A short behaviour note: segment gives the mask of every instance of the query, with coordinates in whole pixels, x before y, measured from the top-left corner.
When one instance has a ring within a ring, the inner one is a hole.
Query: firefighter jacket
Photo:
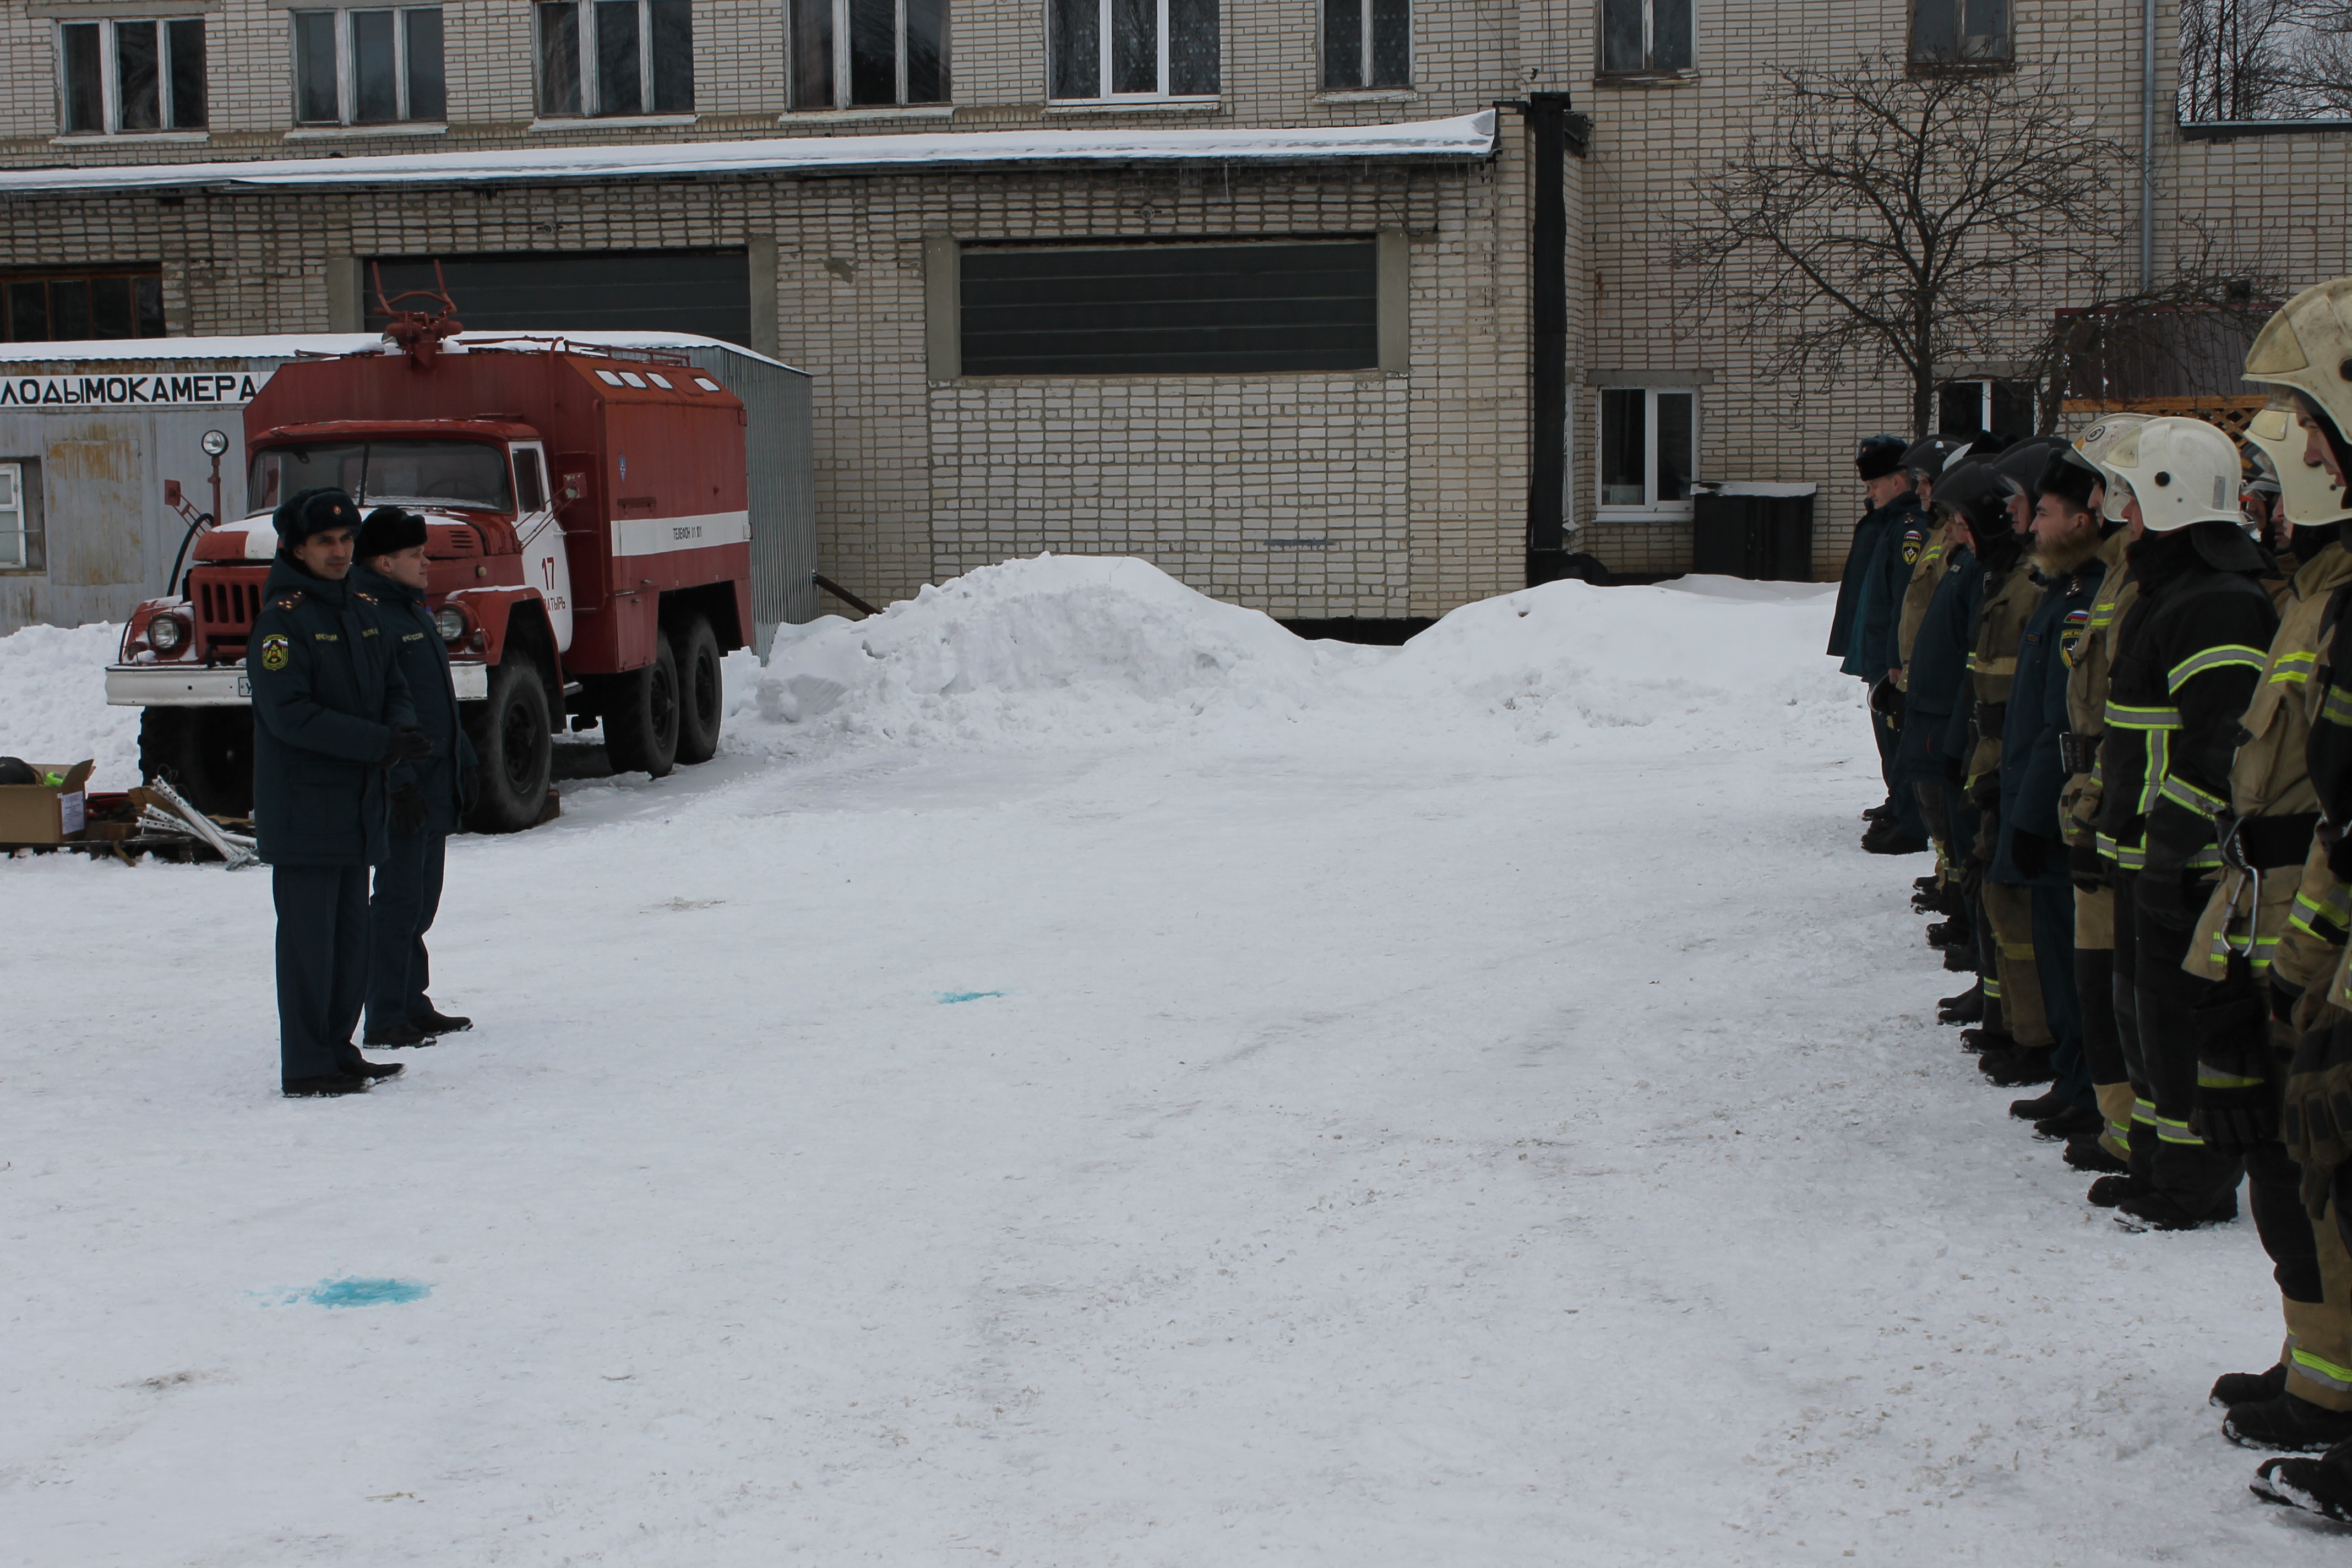
[[[2105,568],[2083,637],[2075,647],[2068,678],[2067,704],[2074,769],[2061,795],[2067,841],[2071,846],[2098,846],[2096,825],[2101,802],[2102,778],[2097,760],[2116,642],[2122,622],[2137,600],[2138,587],[2126,559],[2130,538],[2126,530],[2117,525],[2102,543],[2097,556]],[[2100,850],[2112,860],[2111,845]]]
[[[409,691],[373,610],[342,582],[315,578],[281,552],[264,584],[262,607],[251,632],[247,665],[255,721],[255,819],[260,856],[274,865],[351,866],[381,864],[388,853],[388,781],[383,765],[394,728],[417,721]]]
[[[2024,632],[2043,595],[2043,585],[2021,562],[1994,579],[1989,576],[1969,663],[1972,738],[1964,767],[1970,783],[1995,773],[2000,766],[2007,709]]]
[[[1949,565],[1949,531],[1943,522],[1916,515],[1905,524],[1900,549],[1911,567],[1897,617],[1895,668],[1904,672],[1899,683],[1908,691],[1908,668],[1915,651],[1919,626]]]
[[[2062,741],[2069,724],[2068,680],[2073,662],[2087,633],[2094,602],[2105,573],[2097,533],[2088,532],[2036,556],[2029,571],[2042,586],[2042,595],[2022,631],[2000,737],[1999,837],[1989,876],[1994,882],[2069,885],[2059,798],[2068,778]],[[2040,860],[2029,868],[2017,858],[2017,835],[2029,834],[2042,846]]]
[[[2228,809],[2226,795],[2241,720],[2261,679],[2279,618],[2261,581],[2269,559],[2236,525],[2217,520],[2145,537],[2128,549],[2127,561],[2142,590],[2117,638],[2100,755],[2104,791],[2098,831],[2123,869],[2140,871],[2145,878],[2200,876],[2219,867],[2215,818]]]
[[[1842,670],[1874,683],[1885,678],[1894,665],[1895,635],[1903,590],[1907,583],[1909,568],[1902,562],[1900,538],[1907,522],[1917,513],[1917,503],[1912,492],[1906,490],[1882,508],[1874,509],[1856,528],[1857,537],[1867,528],[1875,540],[1856,586],[1852,617],[1843,647]],[[1845,597],[1842,584],[1841,605]]]
[[[413,774],[425,799],[427,814],[424,833],[444,836],[455,832],[463,810],[467,774],[476,764],[476,752],[462,725],[446,646],[420,594],[361,566],[354,566],[348,580],[353,595],[376,610],[415,710],[416,722],[434,745],[432,755],[413,766]]]
[[[2314,683],[2324,621],[2339,590],[2352,581],[2352,552],[2332,543],[2293,575],[2281,596],[2282,617],[2260,679],[2243,717],[2229,782],[2231,840],[2224,858],[2232,870],[2217,885],[2189,954],[2189,973],[2221,979],[2233,951],[2248,958],[2254,976],[2262,978],[2276,961],[2292,991],[2300,993],[2334,965],[2336,945],[2310,924],[2335,892],[2323,854],[2312,862],[2319,805],[2306,760],[2313,719],[2326,690]],[[2316,885],[2305,889],[2306,872],[2316,872]]]
[[[1948,564],[1920,619],[1908,673],[1904,729],[1898,758],[1899,777],[1913,783],[1941,785],[1948,782],[1946,757],[1951,716],[1963,704],[1970,636],[1980,603],[1985,573],[1967,546],[1954,544],[1947,554]]]

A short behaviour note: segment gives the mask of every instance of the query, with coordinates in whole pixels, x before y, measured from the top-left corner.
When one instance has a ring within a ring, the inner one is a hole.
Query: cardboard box
[[[61,776],[62,783],[0,786],[0,845],[48,845],[79,841],[85,828],[86,783],[94,769],[94,759],[74,764],[30,763],[41,777]]]

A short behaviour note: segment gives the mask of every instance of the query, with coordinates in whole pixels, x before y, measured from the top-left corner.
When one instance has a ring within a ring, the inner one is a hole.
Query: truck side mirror
[[[182,489],[180,482],[175,479],[166,479],[164,486],[164,499],[166,506],[174,510],[178,509],[182,501]]]

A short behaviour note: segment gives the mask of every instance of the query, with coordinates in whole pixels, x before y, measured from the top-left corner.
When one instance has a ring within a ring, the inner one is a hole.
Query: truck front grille
[[[199,647],[208,647],[217,644],[246,644],[260,606],[263,574],[256,574],[248,580],[208,580],[200,576],[195,583],[195,607]]]

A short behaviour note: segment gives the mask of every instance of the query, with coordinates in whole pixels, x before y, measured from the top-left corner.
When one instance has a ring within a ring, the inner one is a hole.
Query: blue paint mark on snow
[[[422,1299],[430,1293],[431,1286],[416,1282],[392,1279],[345,1278],[323,1282],[302,1294],[301,1299],[327,1308],[348,1308],[407,1303]]]
[[[970,992],[942,992],[937,994],[937,1002],[941,1005],[949,1005],[965,1003],[984,999],[1003,997],[1007,993],[1001,991],[973,991]]]

